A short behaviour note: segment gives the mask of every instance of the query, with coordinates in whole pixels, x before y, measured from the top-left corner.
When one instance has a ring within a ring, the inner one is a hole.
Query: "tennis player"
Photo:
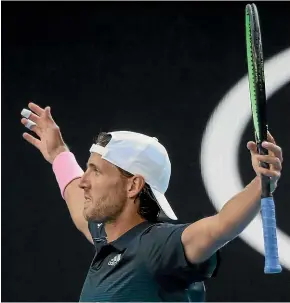
[[[263,146],[269,151],[269,155],[265,156],[257,154],[255,142],[249,142],[247,146],[251,154],[252,165],[257,176],[239,193],[226,203],[219,213],[190,224],[174,224],[158,222],[158,216],[161,209],[172,220],[178,219],[165,196],[171,173],[171,164],[165,148],[159,143],[158,139],[134,132],[120,131],[108,133],[101,133],[92,145],[85,173],[81,168],[63,140],[60,130],[51,115],[50,107],[42,108],[35,104],[29,102],[28,109],[22,110],[22,123],[39,137],[24,133],[23,137],[40,151],[45,159],[51,164],[63,198],[66,202],[73,221],[76,226],[95,247],[96,253],[91,263],[80,297],[80,301],[105,302],[199,301],[194,291],[188,292],[197,283],[201,283],[215,274],[218,264],[217,254],[219,249],[239,235],[257,214],[260,209],[261,184],[260,179],[261,173],[271,177],[274,191],[281,173],[282,152],[269,133],[269,142],[264,142]],[[259,166],[259,161],[270,163],[270,170]]]

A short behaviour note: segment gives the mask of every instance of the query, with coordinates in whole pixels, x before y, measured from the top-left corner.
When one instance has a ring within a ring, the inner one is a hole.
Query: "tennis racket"
[[[267,118],[267,105],[265,89],[264,68],[262,42],[258,11],[255,4],[247,4],[245,12],[246,42],[247,55],[248,75],[250,95],[252,115],[255,137],[259,154],[264,155],[268,154],[268,151],[262,147],[262,142],[267,140],[267,133],[268,129]],[[279,273],[283,270],[282,269],[279,263],[278,249],[276,231],[276,224],[275,205],[271,190],[271,181],[269,177],[262,175],[261,180],[262,184],[261,205],[261,214],[262,218],[264,242],[265,256],[265,262],[264,273],[268,274]],[[265,168],[269,168],[269,164],[265,163],[261,163],[260,165]]]

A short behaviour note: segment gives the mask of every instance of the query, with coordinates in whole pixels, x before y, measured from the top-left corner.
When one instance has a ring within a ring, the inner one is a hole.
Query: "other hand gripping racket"
[[[245,12],[246,41],[248,72],[251,106],[255,137],[259,153],[264,155],[268,153],[268,151],[262,147],[262,142],[267,140],[267,132],[268,130],[266,110],[267,108],[265,88],[263,54],[261,33],[257,8],[255,4],[247,4]],[[279,264],[278,249],[276,231],[276,223],[275,206],[271,190],[270,178],[264,175],[261,177],[262,183],[261,206],[261,213],[262,217],[264,241],[265,255],[265,262],[264,273],[268,274],[279,273],[283,270]],[[261,167],[269,168],[268,163],[261,163]]]

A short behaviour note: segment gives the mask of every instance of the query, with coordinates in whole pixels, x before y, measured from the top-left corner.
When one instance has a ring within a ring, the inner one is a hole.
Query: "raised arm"
[[[268,139],[270,142],[264,143],[264,147],[269,150],[269,155],[262,156],[257,153],[255,142],[249,142],[248,147],[251,152],[252,158],[252,164],[257,176],[243,191],[239,193],[226,203],[219,213],[211,217],[205,218],[192,224],[185,229],[182,235],[182,241],[187,259],[192,263],[199,263],[210,257],[213,253],[240,234],[259,212],[260,208],[261,186],[260,176],[263,174],[272,178],[272,184],[276,187],[277,180],[279,179],[282,166],[282,152],[280,147],[276,145],[274,140],[269,133]],[[270,164],[270,169],[265,169],[258,164],[261,162],[265,162]]]
[[[39,139],[27,133],[23,134],[24,139],[34,146],[40,151],[44,158],[46,160],[51,164],[62,154],[69,151],[63,139],[59,128],[51,116],[50,107],[44,109],[33,103],[29,103],[28,107],[31,110],[22,110],[22,116],[21,123],[37,135]],[[73,221],[78,230],[80,230],[87,238],[92,244],[93,242],[88,228],[88,224],[83,215],[84,197],[83,190],[78,186],[80,178],[76,178],[66,186],[63,195],[65,200],[70,214]],[[79,176],[83,172],[79,169]]]

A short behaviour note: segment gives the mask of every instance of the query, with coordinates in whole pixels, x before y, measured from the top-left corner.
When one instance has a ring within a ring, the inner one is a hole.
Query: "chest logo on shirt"
[[[114,266],[119,262],[121,258],[121,254],[119,254],[117,255],[108,262],[108,265],[113,266]]]

